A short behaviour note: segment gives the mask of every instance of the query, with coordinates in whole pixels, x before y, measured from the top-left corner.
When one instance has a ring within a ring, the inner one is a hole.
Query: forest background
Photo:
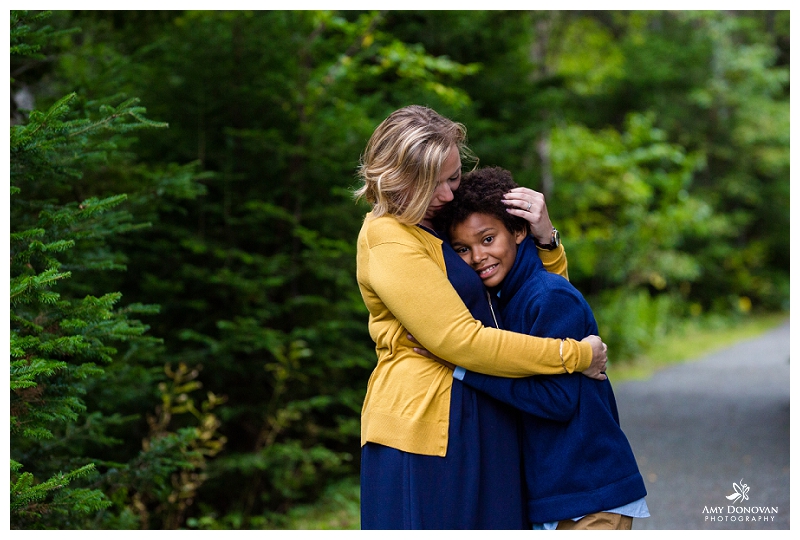
[[[410,103],[424,104],[465,125],[480,165],[511,169],[518,183],[542,191],[569,253],[570,279],[591,303],[614,362],[620,364],[645,354],[655,340],[693,325],[727,324],[757,314],[789,311],[789,11],[386,11],[107,11],[11,12],[10,255],[10,377],[11,527],[17,529],[248,529],[298,527],[321,504],[342,510],[327,527],[358,528],[359,412],[375,356],[355,278],[355,240],[366,206],[353,201],[358,158],[375,126],[392,111]]]

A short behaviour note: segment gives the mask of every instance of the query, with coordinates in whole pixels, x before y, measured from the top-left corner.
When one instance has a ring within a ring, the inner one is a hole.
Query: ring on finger
[[[528,207],[527,205],[526,211],[530,211],[530,210],[532,206],[532,202],[529,202]]]

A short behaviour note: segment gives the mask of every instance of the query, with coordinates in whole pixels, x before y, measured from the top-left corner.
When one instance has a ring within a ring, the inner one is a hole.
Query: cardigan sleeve
[[[565,342],[563,348],[563,363],[559,353],[561,340],[540,338],[486,327],[473,318],[442,270],[424,249],[409,242],[386,241],[369,246],[368,265],[369,286],[385,305],[393,317],[428,350],[439,357],[476,372],[509,377],[518,377],[537,374],[555,374],[585,370],[591,362],[592,353],[590,344],[572,340]]]
[[[566,375],[547,377],[538,376],[515,379],[488,376],[467,371],[461,379],[464,383],[522,411],[549,420],[568,421],[577,409],[582,377]],[[576,338],[585,336],[590,325],[585,311],[578,298],[567,290],[542,288],[537,294],[527,294],[525,300],[520,305],[506,311],[504,315],[515,317],[515,328],[527,328],[530,335],[564,338],[571,337]],[[518,294],[524,294],[527,290],[523,288]]]
[[[556,249],[550,250],[541,249],[537,247],[537,251],[545,269],[549,272],[560,275],[569,280],[568,271],[568,264],[564,246],[561,244]]]

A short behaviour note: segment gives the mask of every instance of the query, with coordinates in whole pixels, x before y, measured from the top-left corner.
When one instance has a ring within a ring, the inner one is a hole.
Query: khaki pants
[[[556,530],[631,530],[633,518],[613,513],[599,512],[597,513],[589,514],[577,521],[567,520],[560,521]]]

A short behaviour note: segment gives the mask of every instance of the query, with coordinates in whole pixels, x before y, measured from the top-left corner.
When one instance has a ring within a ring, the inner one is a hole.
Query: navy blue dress
[[[518,412],[514,409],[454,379],[451,394],[447,455],[443,457],[409,453],[375,443],[367,443],[362,448],[361,479],[361,529],[519,529],[530,528],[526,516],[523,492]],[[443,251],[449,279],[474,317],[487,326],[496,327],[485,288],[477,275],[445,241]]]

